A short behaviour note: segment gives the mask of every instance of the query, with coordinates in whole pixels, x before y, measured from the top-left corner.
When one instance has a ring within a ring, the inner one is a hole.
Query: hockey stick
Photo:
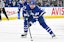
[[[29,26],[29,22],[27,21],[29,32],[31,40],[32,41],[33,41],[31,32]]]
[[[29,21],[28,21],[27,21],[27,25],[28,25],[29,32],[31,40],[32,41],[33,41],[31,32],[29,26],[30,28]],[[27,16],[29,14],[27,11]],[[27,20],[29,19],[27,17]]]
[[[31,40],[32,42],[33,40],[30,29],[29,27],[29,32]]]

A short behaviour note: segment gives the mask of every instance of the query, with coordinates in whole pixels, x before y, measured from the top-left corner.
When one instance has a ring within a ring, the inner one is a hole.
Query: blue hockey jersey
[[[19,11],[22,7],[27,5],[27,2],[22,3],[20,2],[19,1],[18,6]]]
[[[28,13],[28,16],[32,15],[34,19],[35,18],[39,18],[38,17],[43,15],[45,13],[43,9],[42,11],[38,6],[35,6],[34,10],[33,8],[32,10],[28,4],[25,9],[23,10],[25,10],[24,14]]]

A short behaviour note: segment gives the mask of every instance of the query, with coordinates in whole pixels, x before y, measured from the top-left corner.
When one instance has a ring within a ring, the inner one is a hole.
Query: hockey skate
[[[23,33],[21,36],[22,38],[26,38],[27,37],[27,33]]]

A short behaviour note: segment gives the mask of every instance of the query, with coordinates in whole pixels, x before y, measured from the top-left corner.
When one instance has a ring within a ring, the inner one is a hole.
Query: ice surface
[[[40,26],[38,22],[35,23],[30,27],[32,36],[34,41],[33,42],[64,42],[64,19],[45,19],[45,20],[47,24],[53,31],[56,35],[56,38],[54,39],[52,39],[50,35],[47,33],[45,29]],[[30,38],[29,31],[27,37],[28,38],[22,38],[21,35],[23,32],[23,20],[11,20],[13,21],[9,20],[11,21],[0,21],[0,42],[31,42],[33,41],[29,41],[31,40]]]

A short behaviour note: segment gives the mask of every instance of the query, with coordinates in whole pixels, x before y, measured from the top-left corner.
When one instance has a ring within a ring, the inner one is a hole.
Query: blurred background
[[[38,6],[45,7],[64,7],[64,0],[35,0],[35,1]],[[8,7],[18,7],[18,2],[22,1],[20,0],[2,0],[5,2],[5,6]]]

